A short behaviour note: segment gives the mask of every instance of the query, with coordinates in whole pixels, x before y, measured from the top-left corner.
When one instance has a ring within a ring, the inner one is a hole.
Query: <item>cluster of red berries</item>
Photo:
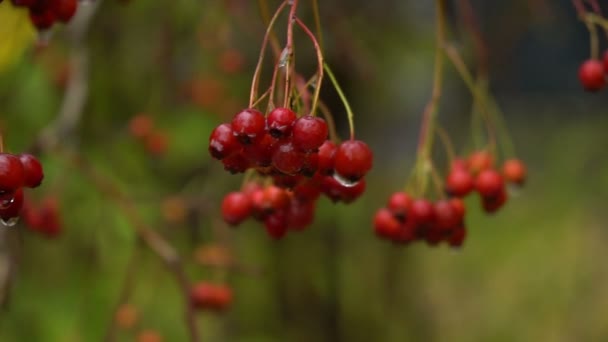
[[[253,183],[242,191],[228,194],[224,199],[222,205],[222,213],[225,220],[232,225],[238,225],[250,216],[264,223],[271,237],[281,238],[289,227],[300,231],[312,222],[317,199],[322,193],[333,201],[352,202],[364,192],[366,185],[364,177],[372,166],[373,153],[364,142],[352,139],[337,145],[328,139],[328,127],[323,119],[309,115],[298,117],[292,110],[284,108],[276,108],[269,113],[267,117],[255,109],[246,109],[236,114],[231,123],[221,124],[212,131],[209,142],[209,150],[212,156],[222,162],[226,170],[234,174],[254,169],[262,176],[272,178],[273,185],[263,188]]]
[[[43,235],[49,238],[53,238],[59,236],[62,230],[62,222],[58,202],[56,198],[52,197],[48,197],[39,203],[34,203],[29,200],[24,201],[21,217],[25,225],[32,231]]]
[[[39,30],[46,30],[51,28],[54,23],[58,21],[65,23],[70,21],[76,12],[78,5],[78,0],[11,0],[11,2],[14,6],[27,8],[29,11],[31,23]]]
[[[596,92],[600,90],[605,86],[606,80],[606,76],[608,73],[608,51],[604,51],[603,60],[590,59],[583,62],[579,68],[578,75],[580,81],[583,87],[587,91],[592,92]]]
[[[451,169],[446,178],[446,193],[451,198],[438,200],[434,203],[426,199],[414,199],[404,192],[397,192],[391,195],[385,208],[379,209],[374,218],[374,229],[378,236],[400,243],[407,243],[417,240],[424,240],[430,245],[436,245],[443,241],[454,247],[458,247],[462,245],[466,236],[466,227],[464,221],[466,210],[465,205],[462,199],[474,191],[479,193],[483,209],[488,213],[494,213],[506,203],[507,199],[506,181],[519,185],[523,185],[526,175],[525,165],[519,159],[509,159],[503,163],[502,173],[494,169],[494,157],[486,151],[477,151],[470,155],[468,159],[457,159],[452,162]]]
[[[5,153],[0,153],[0,218],[5,225],[11,225],[15,224],[23,206],[23,187],[34,188],[40,185],[44,177],[42,166],[36,157],[29,154],[24,154],[16,155]]]
[[[146,150],[151,154],[157,156],[162,155],[168,150],[168,139],[166,134],[155,126],[153,119],[147,113],[140,113],[131,118],[128,129],[130,134],[136,139],[142,143]]]
[[[232,289],[226,285],[220,284],[215,284],[207,282],[200,282],[191,287],[190,293],[190,300],[193,307],[199,310],[205,310],[217,312],[222,312],[229,308],[232,302]]]

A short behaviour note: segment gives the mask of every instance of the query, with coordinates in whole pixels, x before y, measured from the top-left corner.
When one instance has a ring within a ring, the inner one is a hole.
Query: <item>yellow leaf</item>
[[[3,1],[0,5],[0,73],[6,70],[20,58],[26,48],[30,46],[36,37],[36,33],[30,22],[27,10],[23,8],[17,8],[13,6],[7,1]]]

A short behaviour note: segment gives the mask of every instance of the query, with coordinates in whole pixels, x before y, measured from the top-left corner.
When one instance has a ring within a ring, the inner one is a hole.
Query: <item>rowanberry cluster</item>
[[[190,299],[193,307],[199,310],[205,310],[217,312],[222,312],[229,308],[232,302],[232,297],[233,297],[231,288],[223,284],[215,284],[203,281],[193,285],[190,291]]]
[[[50,29],[55,22],[60,21],[58,22],[68,23],[75,14],[78,7],[78,0],[11,0],[12,4],[17,7],[23,7],[29,9],[30,20],[35,27],[39,30],[45,30]]]
[[[5,153],[0,153],[0,218],[2,223],[6,225],[14,225],[21,211],[23,204],[23,187],[34,188],[40,185],[44,177],[42,166],[36,157],[29,154],[16,155]]]
[[[606,82],[605,80],[608,73],[608,51],[604,51],[603,60],[591,59],[584,61],[579,68],[578,75],[580,81],[583,87],[587,91],[592,92],[596,92],[600,90],[604,87]]]
[[[373,153],[364,142],[357,140],[349,140],[337,145],[328,139],[328,127],[323,119],[308,115],[298,117],[292,110],[284,108],[276,108],[265,117],[262,113],[254,109],[246,109],[236,114],[231,123],[224,123],[215,128],[211,134],[209,142],[209,151],[214,158],[221,160],[226,170],[234,174],[253,169],[261,176],[272,180],[273,185],[262,187],[253,183],[242,191],[228,194],[224,199],[222,205],[222,213],[226,222],[232,225],[238,225],[250,216],[264,223],[269,234],[276,239],[282,237],[290,227],[300,231],[313,221],[317,198],[323,193],[333,201],[351,203],[363,193],[366,185],[364,177],[372,166]]]
[[[27,199],[24,201],[21,216],[25,225],[32,231],[43,235],[49,238],[53,238],[59,236],[62,230],[62,223],[58,201],[53,197],[48,197],[39,203],[34,203]]]
[[[526,175],[525,165],[517,159],[509,159],[503,163],[502,173],[494,169],[494,157],[486,151],[477,151],[470,155],[468,159],[455,159],[445,181],[446,192],[450,199],[441,199],[435,202],[422,198],[415,199],[403,192],[396,192],[390,196],[386,207],[378,210],[374,218],[374,229],[377,236],[399,243],[407,244],[416,240],[424,240],[433,247],[443,241],[454,247],[459,247],[463,244],[467,232],[465,222],[466,207],[462,199],[474,191],[480,194],[482,208],[488,213],[494,213],[507,202],[507,192],[505,180],[518,185],[523,185]]]

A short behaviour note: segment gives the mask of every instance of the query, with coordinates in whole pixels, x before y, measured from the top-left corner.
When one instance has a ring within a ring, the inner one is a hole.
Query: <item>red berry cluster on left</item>
[[[9,225],[14,224],[19,216],[23,205],[23,187],[34,188],[40,185],[44,177],[42,166],[36,157],[29,154],[16,155],[5,153],[0,153],[0,218],[4,224]]]
[[[222,213],[226,222],[232,225],[237,225],[251,216],[265,224],[268,234],[277,239],[282,237],[290,228],[300,230],[312,223],[317,199],[323,193],[334,202],[351,203],[364,192],[366,184],[364,177],[372,167],[373,155],[366,143],[352,139],[337,145],[328,139],[328,127],[323,119],[308,115],[298,117],[292,110],[285,108],[275,108],[265,117],[262,113],[254,109],[246,109],[236,114],[231,123],[221,124],[212,131],[209,141],[209,151],[212,156],[222,162],[226,170],[232,173],[240,173],[250,169],[255,170],[260,177],[271,182],[264,187],[252,182],[243,191],[230,193],[224,199],[222,206]]]
[[[76,12],[78,7],[78,0],[11,0],[11,2],[14,6],[27,8],[29,10],[30,20],[35,27],[39,30],[46,30],[51,28],[53,24],[57,22],[68,23],[72,18]]]

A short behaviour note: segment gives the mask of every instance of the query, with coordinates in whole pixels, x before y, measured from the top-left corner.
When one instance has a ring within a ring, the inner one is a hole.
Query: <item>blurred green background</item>
[[[607,93],[587,94],[578,86],[577,65],[588,57],[588,35],[568,1],[473,2],[490,51],[491,89],[503,109],[520,158],[529,165],[529,181],[496,216],[482,213],[477,197],[467,200],[469,233],[464,248],[456,251],[444,246],[433,249],[422,243],[403,248],[375,238],[370,219],[391,192],[401,189],[413,165],[421,112],[430,95],[434,41],[433,1],[321,1],[326,56],[355,107],[357,137],[369,142],[376,155],[366,194],[352,205],[333,204],[324,198],[319,201],[315,224],[303,233],[289,234],[279,243],[268,238],[259,223],[249,222],[235,230],[220,223],[219,204],[224,193],[238,189],[243,177],[226,174],[208,155],[207,144],[211,129],[247,105],[250,82],[265,28],[256,1],[99,1],[83,5],[71,26],[55,27],[46,48],[36,47],[25,13],[16,13],[5,0],[0,8],[0,122],[7,151],[16,153],[30,148],[59,114],[73,62],[84,56],[89,91],[82,115],[73,128],[59,131],[57,143],[40,156],[46,169],[44,185],[25,195],[37,202],[52,196],[60,202],[63,232],[50,240],[19,225],[4,232],[5,243],[0,245],[0,258],[15,266],[0,314],[0,341],[102,341],[119,297],[130,257],[136,254],[133,291],[128,301],[141,313],[136,328],[117,331],[118,341],[132,341],[141,329],[154,329],[168,341],[188,341],[181,296],[176,282],[156,255],[137,244],[133,227],[118,208],[120,204],[104,195],[68,157],[78,154],[99,173],[117,183],[135,202],[138,213],[180,251],[189,279],[225,282],[234,289],[234,304],[225,314],[199,313],[196,318],[205,341],[608,341],[608,269],[603,265],[608,239]],[[450,131],[460,153],[470,152],[469,121],[470,97],[454,70],[448,66],[439,120]],[[166,150],[156,155],[128,133],[129,120],[138,113],[148,113],[166,139]],[[229,249],[239,268],[222,269],[201,265],[194,256],[199,247],[212,245]],[[316,62],[304,35],[298,34],[298,70],[312,74]],[[468,58],[473,56],[456,8],[451,8],[452,37]],[[343,138],[349,127],[334,91],[322,91],[333,112]],[[79,21],[97,5],[83,41],[78,39]],[[301,1],[300,13],[312,25],[310,1]]]

